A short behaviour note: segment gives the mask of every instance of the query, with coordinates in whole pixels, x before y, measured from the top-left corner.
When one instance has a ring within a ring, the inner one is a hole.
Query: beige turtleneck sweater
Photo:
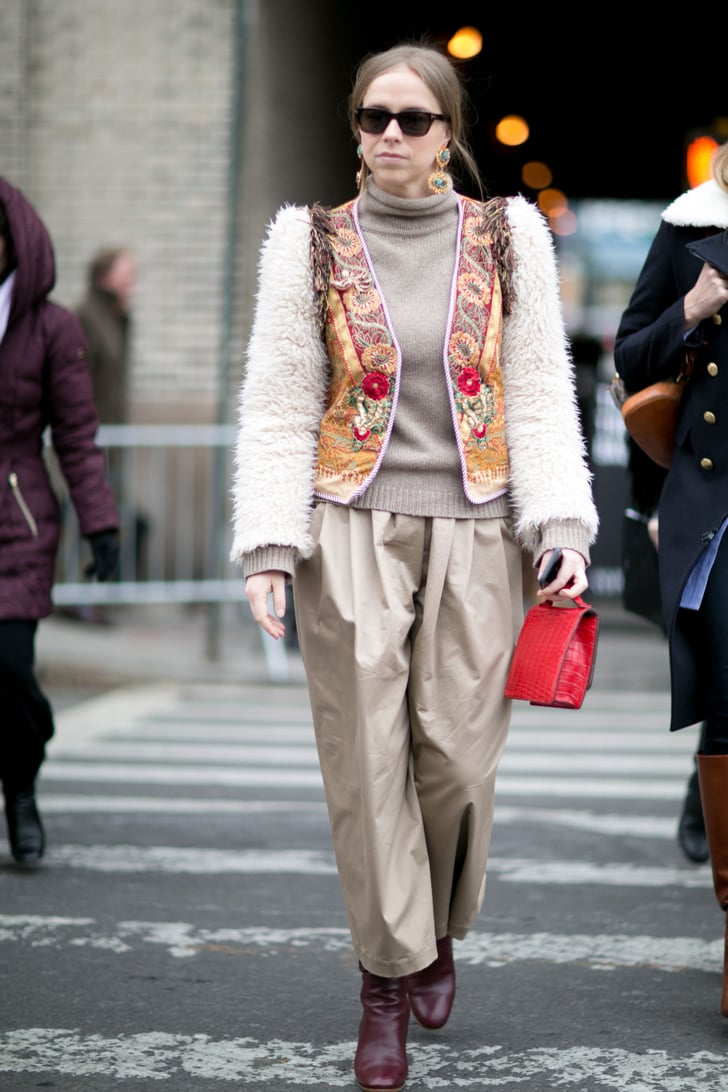
[[[385,192],[370,179],[359,204],[359,222],[402,358],[399,397],[389,446],[374,481],[352,507],[383,510],[411,515],[462,518],[503,516],[509,512],[506,496],[476,506],[465,497],[453,423],[444,360],[445,338],[455,257],[457,224],[457,199],[454,193],[414,199],[401,198]]]

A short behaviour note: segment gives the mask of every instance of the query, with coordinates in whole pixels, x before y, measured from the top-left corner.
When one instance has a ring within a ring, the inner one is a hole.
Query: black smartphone
[[[539,588],[543,588],[551,583],[555,578],[561,566],[562,552],[562,548],[557,548],[552,551],[548,564],[542,574],[538,579]]]

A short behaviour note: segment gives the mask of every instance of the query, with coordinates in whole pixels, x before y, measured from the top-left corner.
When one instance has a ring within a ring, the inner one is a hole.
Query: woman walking
[[[453,167],[479,178],[464,132],[464,94],[458,73],[444,54],[428,46],[402,45],[363,60],[350,97],[350,121],[359,156],[358,197],[335,209],[283,207],[263,245],[257,306],[242,389],[236,466],[233,558],[242,565],[252,615],[270,636],[283,637],[286,581],[292,580],[300,647],[305,666],[337,864],[361,978],[362,1013],[354,1068],[361,1089],[399,1090],[407,1077],[407,1030],[411,1012],[425,1028],[443,1027],[456,996],[452,940],[465,938],[483,903],[496,774],[511,718],[503,687],[523,614],[522,550],[543,571],[554,548],[563,547],[562,567],[540,595],[575,597],[587,588],[586,570],[597,523],[560,307],[557,272],[549,232],[538,210],[523,198],[473,200],[453,188]]]

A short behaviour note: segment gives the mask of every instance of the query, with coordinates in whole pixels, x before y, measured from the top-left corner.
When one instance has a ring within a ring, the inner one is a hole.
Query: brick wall
[[[23,0],[4,0],[0,7],[0,172],[12,180],[20,177],[24,172],[23,150],[24,144],[22,137],[25,126],[24,78],[25,58],[24,14],[27,9]]]
[[[73,307],[83,293],[88,258],[99,245],[129,245],[137,257],[139,278],[134,317],[132,403],[135,420],[214,420],[217,415],[221,344],[230,343],[223,400],[231,420],[252,310],[258,249],[268,220],[283,201],[340,200],[350,195],[356,162],[339,108],[348,90],[349,74],[336,50],[335,0],[84,0],[4,0],[0,7],[0,171],[29,196],[50,229],[57,255],[56,301]],[[236,145],[240,168],[237,195],[237,232],[232,257],[235,280],[229,330],[223,329],[231,166],[231,131],[237,90],[243,95]],[[236,67],[236,30],[243,48]]]

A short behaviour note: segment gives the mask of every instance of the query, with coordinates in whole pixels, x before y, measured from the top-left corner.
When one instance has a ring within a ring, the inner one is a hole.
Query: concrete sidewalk
[[[199,606],[129,606],[110,608],[111,625],[97,625],[55,614],[39,624],[36,644],[38,676],[46,685],[102,688],[153,681],[221,682],[230,684],[301,683],[305,678],[299,652],[264,636],[249,616],[247,604],[222,605],[217,616],[217,626],[208,608]],[[616,601],[590,599],[600,615],[600,633],[593,687],[599,689],[647,690],[665,693],[670,685],[666,641],[655,626],[624,611]]]

